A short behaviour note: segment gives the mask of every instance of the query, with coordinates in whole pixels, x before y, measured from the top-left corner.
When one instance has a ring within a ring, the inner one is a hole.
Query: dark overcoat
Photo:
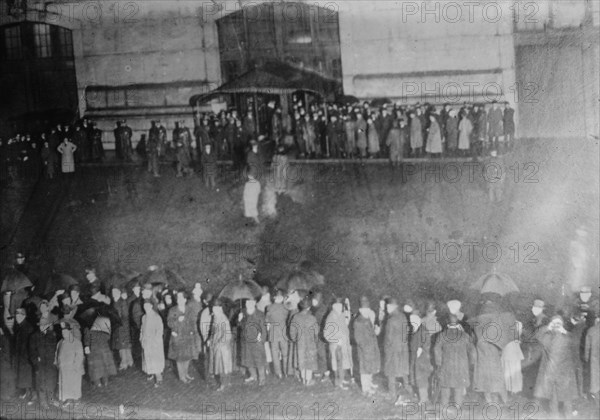
[[[267,338],[267,332],[264,314],[260,311],[256,310],[251,316],[245,313],[240,325],[241,355],[241,365],[250,368],[261,368],[266,366],[266,356],[264,344]]]
[[[357,349],[359,368],[361,374],[374,374],[379,372],[381,365],[380,352],[374,326],[369,319],[359,314],[354,320],[353,325],[353,334]]]
[[[293,316],[290,323],[290,339],[296,342],[294,358],[294,367],[300,370],[318,370],[317,351],[317,346],[319,330],[317,320],[309,311],[302,311]]]
[[[188,361],[198,357],[196,349],[197,317],[197,314],[187,306],[185,312],[180,311],[177,305],[169,309],[167,319],[167,323],[171,333],[169,340],[168,354],[168,358],[177,361]],[[172,334],[174,331],[177,335],[175,336]],[[180,322],[180,317],[184,318]]]
[[[470,384],[469,362],[474,355],[474,348],[470,335],[458,326],[457,328],[446,328],[436,338],[434,348],[435,363],[438,369],[437,375],[440,387],[447,388],[467,388]]]
[[[408,341],[409,325],[406,316],[398,311],[395,311],[387,317],[384,327],[384,374],[388,377],[407,377],[409,374],[409,354]]]

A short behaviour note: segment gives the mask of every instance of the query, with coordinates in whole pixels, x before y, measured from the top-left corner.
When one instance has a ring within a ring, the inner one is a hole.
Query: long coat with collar
[[[293,366],[300,370],[318,370],[317,351],[317,346],[319,331],[317,320],[310,311],[301,311],[293,316],[290,322],[290,339],[295,342],[293,359],[294,363]]]
[[[188,361],[198,357],[196,350],[196,336],[197,315],[188,306],[183,313],[177,305],[169,309],[167,319],[167,323],[171,333],[169,339],[168,358],[177,361]],[[183,316],[183,320],[179,319]],[[174,332],[178,335],[173,335]]]
[[[569,333],[564,334],[559,332],[549,331],[545,329],[541,334],[540,343],[544,349],[535,387],[534,394],[535,398],[552,399],[556,396],[559,401],[570,401],[577,398],[577,383],[575,373],[575,367],[574,358],[579,355],[573,355],[570,340]]]
[[[361,374],[374,374],[379,372],[381,365],[380,352],[374,326],[371,321],[371,320],[359,314],[353,321],[353,330],[354,340],[356,344],[358,357],[359,370]]]
[[[241,355],[241,365],[250,368],[261,368],[266,366],[266,355],[264,343],[267,339],[267,330],[265,320],[265,315],[261,312],[257,310],[251,315],[245,313],[240,325]]]
[[[458,327],[456,328],[446,328],[436,338],[434,348],[435,363],[438,369],[437,374],[439,382],[439,386],[445,388],[467,388],[470,384],[470,375],[469,364],[474,356],[474,349],[471,337],[463,328]]]

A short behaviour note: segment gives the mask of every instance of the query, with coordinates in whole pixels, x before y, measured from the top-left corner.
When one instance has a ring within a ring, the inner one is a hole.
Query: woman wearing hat
[[[141,323],[140,336],[139,340],[142,348],[142,371],[149,375],[150,379],[155,378],[155,387],[158,387],[162,382],[162,375],[165,365],[165,360],[163,340],[163,333],[164,329],[163,320],[156,310],[154,303],[149,299],[145,299],[142,304],[144,312]]]
[[[353,323],[353,331],[357,349],[360,375],[361,387],[363,394],[367,396],[372,396],[375,392],[375,388],[372,379],[373,374],[379,373],[381,363],[380,358],[380,353],[374,324],[372,318],[374,314],[370,307],[368,299],[363,296],[360,302],[359,313]]]
[[[58,397],[61,402],[76,401],[81,399],[82,377],[85,372],[84,367],[84,356],[82,342],[73,333],[70,324],[63,322],[60,322],[62,338],[58,344],[56,351],[55,364],[58,370]]]
[[[34,368],[35,386],[40,404],[44,407],[47,407],[49,402],[54,398],[54,392],[57,382],[57,372],[54,364],[57,342],[57,337],[54,329],[56,320],[56,316],[50,313],[48,301],[42,300],[38,307],[40,315],[38,326],[36,330],[31,336],[29,343],[29,354],[30,360]]]
[[[222,392],[229,384],[229,379],[233,369],[232,344],[232,335],[230,321],[224,313],[221,300],[217,298],[213,304],[212,310],[213,314],[209,330],[209,337],[207,345],[210,349],[210,373],[216,377],[219,386],[217,390]]]
[[[346,318],[343,312],[344,305],[342,298],[337,298],[332,305],[331,311],[327,317],[323,334],[325,338],[329,343],[330,360],[332,369],[336,374],[335,385],[344,390],[348,389],[345,383],[345,370],[352,368],[352,352],[350,344],[350,337],[349,330]]]
[[[317,356],[317,346],[319,330],[317,320],[310,311],[311,307],[310,298],[306,296],[299,304],[299,312],[292,317],[289,330],[290,334],[290,339],[296,344],[294,347],[294,368],[299,370],[303,384],[307,386],[313,385],[312,374],[318,369]]]

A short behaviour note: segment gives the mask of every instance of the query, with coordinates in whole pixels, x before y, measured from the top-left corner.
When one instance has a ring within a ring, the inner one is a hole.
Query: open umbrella
[[[7,270],[7,272],[3,279],[2,284],[0,287],[0,292],[3,293],[7,291],[12,291],[13,293],[17,291],[33,285],[29,278],[24,274],[18,270],[11,268]]]
[[[519,292],[519,289],[512,279],[507,275],[495,272],[492,272],[480,277],[477,281],[472,284],[471,288],[479,290],[480,294],[487,293],[495,293],[503,296],[512,292]]]
[[[351,105],[359,103],[360,101],[358,98],[352,95],[344,95],[337,98],[336,97],[336,102],[343,105]]]
[[[154,269],[148,270],[145,274],[141,276],[140,284],[149,284],[162,283],[166,285],[172,289],[185,289],[187,285],[181,276],[175,271],[170,269],[160,268],[156,268]]]
[[[370,103],[371,106],[376,107],[380,107],[387,104],[391,104],[393,102],[388,98],[374,98]]]
[[[237,280],[228,284],[223,288],[219,294],[219,297],[228,299],[232,301],[235,301],[243,299],[255,299],[261,296],[262,291],[260,286],[255,282],[251,280],[242,280],[241,277]]]
[[[50,295],[59,290],[66,290],[72,285],[78,284],[77,280],[76,280],[71,276],[67,274],[61,273],[53,273],[50,278],[46,283],[44,290],[44,295]]]
[[[121,324],[120,316],[114,307],[103,303],[93,301],[88,303],[80,305],[74,318],[84,327],[90,328],[95,320],[99,316],[104,316],[109,318],[113,329]]]

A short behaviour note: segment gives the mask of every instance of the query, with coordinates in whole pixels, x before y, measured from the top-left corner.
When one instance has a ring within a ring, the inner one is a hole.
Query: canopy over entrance
[[[282,62],[269,62],[239,76],[235,79],[206,94],[193,95],[190,99],[190,107],[206,102],[215,97],[224,94],[248,93],[256,94],[286,95],[299,91],[310,92],[324,97],[333,96],[341,89],[341,82],[304,69],[298,68]]]

